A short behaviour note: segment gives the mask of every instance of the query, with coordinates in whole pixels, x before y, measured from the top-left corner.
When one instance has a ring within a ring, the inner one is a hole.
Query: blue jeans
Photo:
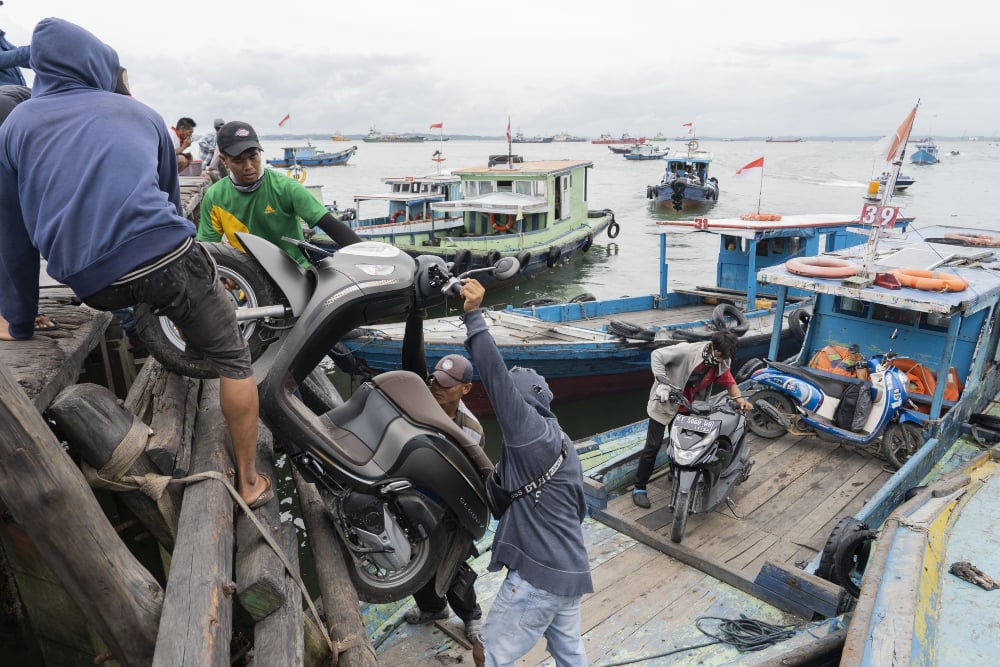
[[[581,634],[581,597],[557,595],[536,587],[526,581],[515,571],[508,571],[488,614],[483,631],[487,667],[507,667],[529,652],[543,635],[547,641],[547,648],[558,667],[586,667],[588,663]]]

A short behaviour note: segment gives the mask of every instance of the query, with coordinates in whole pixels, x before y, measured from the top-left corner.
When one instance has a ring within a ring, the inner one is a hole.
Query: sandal
[[[44,315],[37,315],[34,321],[34,330],[37,332],[44,332],[56,330],[61,328],[61,325]]]
[[[258,476],[264,479],[266,483],[266,488],[257,498],[248,504],[248,507],[252,510],[259,509],[272,500],[275,496],[275,494],[271,478],[267,473],[260,473]]]

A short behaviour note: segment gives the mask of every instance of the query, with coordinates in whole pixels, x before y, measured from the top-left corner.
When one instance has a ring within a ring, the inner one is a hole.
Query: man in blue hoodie
[[[117,53],[86,30],[64,20],[49,18],[40,21],[33,32],[30,64],[35,73],[32,97],[18,105],[0,128],[0,313],[0,340],[30,340],[39,303],[39,254],[46,258],[48,274],[69,287],[89,306],[109,311],[144,302],[173,321],[184,334],[190,347],[211,361],[220,377],[220,404],[230,432],[237,471],[237,491],[253,508],[271,499],[274,494],[269,478],[256,472],[258,399],[247,347],[237,325],[234,312],[217,278],[211,257],[195,240],[195,226],[182,215],[176,157],[163,117],[143,103],[115,92],[120,67]]]
[[[581,525],[586,514],[581,465],[574,448],[550,409],[552,394],[544,378],[532,369],[522,368],[507,369],[480,309],[485,290],[477,280],[467,279],[461,290],[467,336],[465,343],[493,407],[502,435],[501,452],[496,468],[504,491],[515,492],[534,482],[533,491],[514,499],[499,519],[488,569],[495,572],[506,566],[508,572],[488,614],[483,631],[487,667],[511,666],[545,636],[548,650],[559,667],[586,667],[587,661],[581,634],[580,597],[594,590]]]

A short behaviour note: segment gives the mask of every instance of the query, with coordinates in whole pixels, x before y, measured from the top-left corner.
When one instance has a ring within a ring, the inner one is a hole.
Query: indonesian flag
[[[693,123],[689,122],[687,123],[682,124],[682,127],[693,127]]]
[[[430,129],[442,129],[443,127],[443,123],[439,122],[438,123],[434,123],[430,125]]]
[[[892,162],[896,158],[898,150],[907,140],[911,131],[917,109],[916,105],[896,131],[894,137],[893,142],[886,158],[886,162]]]
[[[508,116],[508,120],[506,132],[506,139],[509,144],[511,141],[511,132],[510,123],[510,119]]]
[[[280,127],[284,125],[290,118],[290,114],[291,113],[287,114],[279,121],[278,126]]]
[[[763,169],[764,165],[764,158],[763,156],[747,164],[741,168],[736,172],[737,175],[741,174],[749,170],[759,168]]]

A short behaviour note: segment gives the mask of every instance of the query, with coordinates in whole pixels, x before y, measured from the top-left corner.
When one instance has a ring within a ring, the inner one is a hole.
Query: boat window
[[[772,249],[775,254],[783,254],[785,251],[785,239],[780,237],[772,239]]]
[[[853,315],[860,317],[866,317],[867,311],[867,306],[865,302],[848,297],[837,297],[834,308],[836,312],[844,314]]]
[[[945,332],[948,330],[950,318],[948,314],[934,313],[921,313],[919,328]]]
[[[516,192],[520,194],[531,195],[535,195],[533,185],[535,184],[531,181],[517,181],[514,185]]]
[[[735,236],[723,235],[723,244],[725,249],[729,251],[737,251],[740,247],[740,238]]]
[[[789,254],[795,256],[799,254],[803,245],[802,242],[803,241],[802,237],[791,237],[789,244]]]
[[[912,325],[916,324],[919,316],[919,312],[890,307],[880,304],[873,304],[872,319],[882,321],[899,324]]]
[[[497,192],[513,192],[513,188],[512,181],[497,181]]]
[[[763,240],[756,243],[756,256],[761,257],[765,257],[769,255],[769,245],[767,240]]]

